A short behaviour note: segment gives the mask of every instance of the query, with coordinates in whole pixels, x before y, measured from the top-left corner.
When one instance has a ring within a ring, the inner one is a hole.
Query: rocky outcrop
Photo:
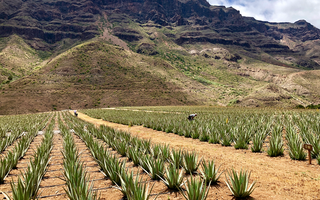
[[[137,53],[148,55],[155,55],[159,53],[155,50],[155,45],[153,44],[143,43],[139,45],[137,51]]]
[[[48,43],[55,43],[66,38],[85,40],[92,38],[99,34],[98,27],[94,24],[97,20],[101,10],[94,5],[92,1],[78,1],[76,2],[68,0],[52,1],[27,1],[17,0],[13,1],[9,0],[3,0],[0,4],[0,37],[6,37],[15,34],[21,36],[25,39],[30,40],[37,38],[41,39]]]
[[[154,55],[156,51],[151,51],[154,45],[148,46],[138,46],[142,43],[151,45],[143,39],[156,40],[151,33],[147,35],[130,25],[136,23],[143,27],[151,23],[155,28],[185,26],[174,34],[166,33],[167,38],[179,45],[202,43],[209,43],[217,45],[222,45],[229,49],[237,49],[240,55],[244,55],[267,62],[283,66],[289,66],[271,58],[265,59],[261,58],[260,54],[281,55],[285,57],[295,57],[301,62],[293,64],[311,69],[317,69],[320,62],[320,52],[314,51],[320,44],[311,42],[320,40],[320,30],[303,20],[293,23],[274,23],[259,21],[249,17],[243,17],[238,10],[231,7],[227,8],[223,6],[212,6],[205,0],[83,0],[49,0],[43,1],[27,0],[1,0],[0,5],[0,37],[5,37],[16,34],[28,40],[36,40],[40,39],[51,45],[67,38],[78,40],[86,40],[94,37],[102,33],[104,28],[111,28],[109,32],[133,46],[131,47],[139,52]],[[291,41],[290,46],[283,42],[284,38]],[[313,53],[306,54],[306,50]],[[310,63],[305,61],[311,59]]]

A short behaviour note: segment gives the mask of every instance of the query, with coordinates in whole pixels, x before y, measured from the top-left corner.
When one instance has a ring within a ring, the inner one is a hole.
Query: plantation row
[[[37,195],[42,178],[46,171],[47,166],[49,162],[49,155],[52,149],[53,128],[54,124],[54,119],[52,119],[51,122],[45,132],[43,140],[41,144],[36,150],[33,156],[29,163],[26,171],[19,176],[17,183],[11,182],[12,198],[14,200],[25,200],[36,199]],[[7,193],[3,193],[7,199],[11,199]],[[27,143],[30,145],[31,142]]]
[[[68,125],[63,123],[63,122],[59,115],[58,124],[59,122],[59,128],[64,140],[63,145],[64,148],[62,153],[64,158],[63,163],[64,171],[63,175],[67,185],[65,189],[67,196],[71,199],[86,199],[90,200],[97,199],[97,195],[92,190],[93,184],[90,188],[89,182],[90,178],[86,171],[86,169],[83,162],[81,162],[80,153],[77,148],[73,137],[70,131],[69,126],[73,126],[72,122],[69,121]],[[69,117],[71,117],[64,114],[65,121]]]
[[[154,112],[145,111],[127,110],[96,109],[90,110],[80,111],[92,117],[118,123],[129,125],[142,125],[152,129],[169,133],[174,133],[183,136],[225,146],[234,146],[235,149],[246,149],[250,148],[252,152],[259,152],[266,151],[270,157],[280,156],[284,154],[284,148],[286,144],[289,151],[290,158],[296,160],[306,160],[306,153],[303,149],[303,144],[306,143],[313,145],[312,157],[317,159],[320,165],[320,124],[318,123],[320,119],[320,115],[318,111],[307,111],[293,110],[289,111],[277,110],[269,110],[231,108],[209,108],[206,110],[201,107],[194,107],[193,109],[199,111],[197,117],[192,121],[187,120],[188,113],[185,111],[185,107],[166,108],[162,107],[165,112],[161,112],[157,109],[151,108]],[[264,150],[264,144],[268,147]],[[187,109],[191,110],[192,106]]]
[[[148,192],[149,182],[143,181],[139,176],[126,168],[126,160],[111,153],[108,147],[110,147],[122,156],[126,156],[135,166],[139,166],[149,175],[152,180],[160,180],[167,185],[168,189],[180,191],[186,199],[206,199],[211,184],[216,183],[222,173],[213,161],[206,161],[199,159],[197,153],[172,149],[167,145],[160,145],[158,144],[152,145],[150,140],[144,140],[134,137],[127,133],[119,131],[103,126],[97,129],[91,124],[84,123],[76,118],[71,118],[67,125],[84,141],[89,148],[93,156],[97,161],[106,177],[111,180],[116,187],[129,199],[149,199],[152,188]],[[243,171],[238,174],[233,170],[227,174],[229,178],[227,184],[234,196],[239,197],[249,196],[254,191],[254,183],[248,188],[250,173]],[[103,141],[108,145],[106,147],[97,140]],[[193,174],[201,174],[194,178]]]
[[[7,123],[3,126],[2,130],[4,134],[1,140],[1,144],[6,143],[6,145],[4,149],[10,145],[18,139],[16,143],[6,154],[1,157],[0,164],[0,184],[4,183],[4,180],[11,170],[16,168],[18,162],[24,155],[27,151],[30,144],[36,136],[40,130],[44,128],[48,122],[49,114],[41,114],[39,115],[28,115],[9,117],[2,117],[1,120],[2,123]],[[42,119],[45,118],[45,120]]]
[[[84,165],[80,158],[81,154],[76,146],[72,135],[74,133],[82,139],[99,165],[106,178],[110,179],[116,188],[120,190],[127,199],[149,199],[156,180],[160,180],[171,190],[180,191],[183,196],[187,199],[206,199],[211,185],[217,182],[222,173],[213,161],[206,161],[198,157],[197,152],[190,152],[179,149],[172,149],[167,145],[151,144],[151,140],[142,140],[127,133],[114,130],[105,126],[101,126],[99,130],[91,124],[86,123],[70,115],[70,113],[63,113],[63,118],[59,115],[46,114],[38,124],[31,130],[21,137],[14,148],[6,154],[8,155],[2,158],[0,164],[0,169],[2,176],[1,185],[11,169],[15,168],[19,159],[23,157],[39,130],[41,130],[47,125],[41,144],[37,146],[27,168],[20,175],[17,182],[11,182],[11,194],[3,193],[7,199],[17,199],[21,200],[34,199],[38,198],[40,193],[39,190],[41,181],[46,172],[47,167],[50,160],[50,153],[53,149],[53,130],[56,118],[58,121],[59,127],[63,140],[63,176],[66,183],[65,190],[69,199],[98,199],[97,193],[93,191],[93,184],[90,184],[90,178]],[[243,197],[248,196],[253,192],[255,183],[248,187],[250,173],[242,170],[239,174],[232,170],[227,172],[228,179],[226,183],[235,197]],[[142,168],[145,173],[149,175],[151,180],[145,181],[138,172],[134,174],[133,170],[126,167],[127,160],[132,162],[134,166]],[[113,154],[110,148],[118,152],[118,154]]]
[[[5,116],[4,116],[0,118],[0,153],[1,153],[16,140],[27,133],[34,132],[36,132],[43,129],[47,121],[50,114],[46,113],[43,114],[31,115]]]

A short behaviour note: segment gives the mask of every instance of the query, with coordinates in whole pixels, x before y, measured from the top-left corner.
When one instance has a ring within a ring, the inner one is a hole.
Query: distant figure
[[[74,114],[77,118],[78,115],[77,110],[74,110]]]
[[[196,113],[194,114],[190,114],[188,117],[189,122],[190,121],[194,120],[194,117],[198,115]]]

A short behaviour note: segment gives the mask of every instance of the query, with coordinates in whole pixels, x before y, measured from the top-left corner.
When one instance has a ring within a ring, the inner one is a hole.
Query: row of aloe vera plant
[[[128,173],[125,169],[125,161],[121,161],[114,155],[113,155],[96,141],[94,141],[93,135],[107,143],[113,149],[123,156],[127,156],[136,165],[140,165],[145,172],[154,180],[160,179],[166,184],[169,189],[180,190],[186,199],[205,199],[208,193],[207,185],[217,182],[222,172],[219,173],[219,167],[216,167],[213,161],[206,162],[200,160],[195,152],[186,152],[188,151],[170,149],[167,145],[151,145],[150,140],[141,140],[127,133],[118,131],[101,125],[100,130],[95,129],[92,125],[77,122],[79,126],[75,127],[76,132],[81,134],[83,139],[92,151],[92,153],[99,163],[104,172],[123,193],[129,199],[147,199],[149,197],[146,184],[139,184],[139,175],[137,174],[135,180],[133,173]],[[234,182],[239,179],[237,173],[229,173],[230,183],[230,191],[237,197],[248,196],[254,191],[254,182],[249,189],[247,188],[250,175],[246,172],[241,172],[239,176],[241,176],[241,184],[235,187]],[[183,174],[193,174],[197,172],[200,164],[202,165],[200,170],[202,179],[190,177],[185,183],[186,178]],[[82,128],[85,126],[87,127],[86,131]],[[184,190],[182,185],[185,185]]]
[[[43,129],[42,128],[49,122],[45,121],[44,121],[36,127],[34,127],[24,134],[19,140],[12,150],[7,153],[0,161],[0,184],[4,183],[4,180],[12,169],[15,169],[18,162],[20,158],[22,158],[27,151],[30,145],[30,144],[38,133],[38,131]]]
[[[99,143],[97,139],[94,138],[91,134],[83,129],[83,124],[76,120],[68,121],[68,126],[73,128],[75,132],[86,144],[90,150],[93,156],[96,160],[100,166],[102,171],[116,186],[120,187],[123,180],[130,179],[125,167],[126,163],[125,160],[121,161],[121,159],[111,153],[110,150],[106,149],[103,144]],[[122,184],[121,190],[124,195],[129,199],[147,199],[149,195],[148,191],[148,187],[144,184],[137,181],[130,184],[131,188],[124,189],[122,188],[127,188]]]
[[[224,146],[231,146],[232,143],[236,149],[247,149],[250,141],[253,141],[252,148],[252,152],[259,152],[263,149],[261,145],[270,131],[270,127],[273,119],[273,116],[269,113],[265,116],[263,114],[256,113],[253,115],[244,115],[240,113],[234,113],[238,115],[231,115],[229,112],[227,116],[220,113],[216,115],[210,113],[206,113],[202,116],[199,115],[198,119],[190,122],[186,119],[185,115],[174,113],[143,113],[143,115],[140,113],[135,111],[111,110],[86,110],[85,113],[98,118],[107,118],[108,120],[112,117],[118,118],[117,123],[125,123],[129,121],[135,124],[142,124],[146,127],[160,131],[171,132],[181,136],[190,137],[194,139],[198,139],[201,141],[207,141],[211,143],[219,143]]]
[[[134,152],[144,152],[144,154],[153,152],[153,157],[148,154],[144,157],[140,154],[129,158],[133,159],[138,158],[136,164],[141,166],[153,179],[162,179],[170,189],[180,189],[183,181],[182,171],[179,173],[179,168],[173,167],[166,168],[166,176],[164,170],[165,168],[163,160],[155,157],[154,156],[160,156],[160,152],[169,152],[167,146],[163,146],[165,150],[161,151],[154,150],[150,145],[150,141],[144,141],[137,138],[132,139],[130,135],[123,132],[118,132],[106,127],[100,127],[105,131],[97,132],[93,127],[89,127],[90,132],[103,139],[115,150],[118,150],[119,154],[125,155],[126,147],[121,144],[132,144],[132,148],[128,151],[128,155],[132,155],[132,149],[136,149]],[[93,138],[89,136],[89,144],[93,144],[94,147],[98,147],[94,154],[99,156],[95,156],[99,162],[101,167],[106,174],[113,182],[120,191],[129,199],[148,199],[150,195],[148,192],[148,186],[142,183],[138,173],[134,179],[133,172],[129,173],[125,170],[125,161],[122,161],[114,155],[110,156],[111,155],[110,151],[105,152],[101,146],[99,149],[99,144],[92,141]],[[83,128],[79,128],[76,132],[81,132]],[[122,142],[114,142],[119,139]],[[100,134],[103,132],[107,133],[109,134]],[[103,156],[108,158],[100,158]]]
[[[317,158],[320,164],[320,138],[319,133],[320,129],[319,120],[319,112],[309,111],[285,111],[271,110],[271,111],[252,109],[246,110],[241,109],[233,111],[229,109],[225,112],[221,112],[220,109],[205,112],[202,110],[197,119],[190,122],[185,119],[185,113],[181,107],[181,113],[176,113],[177,107],[174,112],[164,113],[141,112],[126,110],[101,110],[97,109],[91,110],[84,110],[85,113],[97,118],[101,118],[119,123],[143,125],[147,127],[160,131],[171,132],[181,136],[190,137],[211,143],[220,144],[224,146],[229,146],[233,145],[236,149],[247,149],[251,143],[251,152],[259,152],[263,151],[263,144],[266,143],[266,138],[269,138],[266,151],[270,157],[283,155],[285,146],[287,145],[291,159],[304,160],[306,154],[302,147],[304,143],[309,143],[313,145],[312,157]]]
[[[49,114],[45,113],[46,114],[28,115],[6,116],[0,118],[0,125],[1,123],[0,132],[0,153],[2,152],[9,146],[17,139],[24,135],[26,132],[30,132],[35,127],[42,123],[44,118],[48,121]]]
[[[38,146],[32,158],[31,157],[26,171],[19,176],[16,184],[11,180],[12,198],[7,194],[5,192],[4,194],[7,199],[20,200],[24,200],[37,199],[40,183],[46,171],[47,166],[49,162],[49,156],[52,149],[53,128],[54,124],[54,118],[52,120],[46,131],[45,130],[44,138],[40,146]]]
[[[64,138],[63,147],[64,147],[62,153],[64,158],[63,162],[64,170],[64,177],[67,186],[65,190],[70,200],[71,199],[81,199],[92,200],[99,199],[96,192],[93,191],[93,183],[90,185],[89,183],[90,177],[87,172],[83,163],[81,160],[81,154],[78,150],[74,141],[74,139],[68,128],[64,124],[59,115],[59,127],[60,131]]]
[[[301,113],[294,113],[288,117],[285,118],[285,122],[290,121],[294,121],[294,125],[287,125],[286,132],[287,133],[286,138],[289,144],[290,153],[290,157],[294,159],[300,160],[304,160],[307,154],[303,150],[303,143],[307,143],[313,145],[312,157],[317,159],[320,165],[320,127],[319,123],[320,117],[319,112],[311,112],[306,115],[302,115]]]

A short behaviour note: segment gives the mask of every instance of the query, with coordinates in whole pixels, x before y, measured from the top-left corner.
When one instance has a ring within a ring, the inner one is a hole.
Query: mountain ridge
[[[20,107],[27,112],[34,112],[75,107],[86,108],[109,106],[150,105],[183,105],[198,104],[215,105],[293,107],[299,104],[307,105],[313,103],[318,104],[320,95],[316,86],[320,64],[320,30],[303,20],[292,23],[275,23],[256,20],[250,17],[244,17],[232,7],[212,6],[205,0],[175,0],[171,1],[129,0],[114,1],[96,0],[41,0],[1,0],[0,5],[0,74],[1,104],[0,113],[22,113]],[[21,95],[29,99],[25,104],[17,101]],[[112,92],[111,98],[103,92]],[[88,49],[87,53],[78,49]],[[150,72],[145,75],[142,71]],[[132,73],[135,77],[127,76]]]

